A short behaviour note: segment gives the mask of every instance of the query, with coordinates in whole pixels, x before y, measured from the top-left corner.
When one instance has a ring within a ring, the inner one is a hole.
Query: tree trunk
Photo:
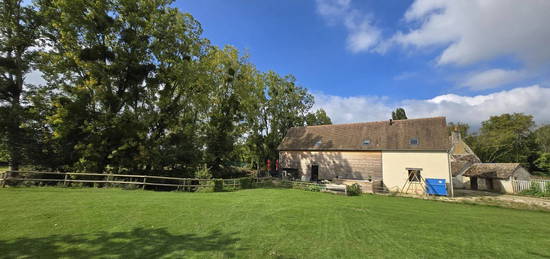
[[[23,82],[22,55],[19,51],[15,51],[14,56],[16,63],[15,78],[12,78],[15,87],[12,92],[11,107],[10,106],[7,138],[8,136],[8,150],[10,158],[9,162],[11,171],[18,171],[21,164],[22,152],[22,137],[20,125],[21,125],[21,116],[22,110],[21,103],[21,94],[23,90]],[[8,57],[12,56],[8,53]]]

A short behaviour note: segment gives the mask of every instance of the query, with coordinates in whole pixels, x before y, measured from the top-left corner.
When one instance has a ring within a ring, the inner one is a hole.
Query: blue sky
[[[550,8],[550,1],[532,0],[469,0],[456,1],[434,0],[383,1],[367,0],[231,0],[187,0],[174,3],[180,10],[191,13],[202,25],[205,37],[218,46],[229,44],[250,55],[250,59],[262,71],[273,70],[281,74],[291,74],[297,77],[298,83],[314,93],[316,100],[315,109],[324,108],[335,123],[381,120],[387,119],[395,107],[404,107],[411,117],[447,116],[448,120],[470,123],[474,129],[490,116],[504,113],[521,112],[534,115],[537,124],[550,123],[550,49],[550,16],[546,14]]]
[[[333,24],[317,12],[317,3],[313,1],[295,1],[291,0],[265,1],[239,0],[235,1],[213,0],[178,1],[177,6],[182,10],[190,13],[202,23],[205,37],[211,40],[213,44],[221,46],[229,44],[249,53],[252,61],[261,71],[274,70],[281,74],[292,74],[296,76],[300,84],[315,92],[341,96],[358,95],[374,95],[389,96],[400,99],[405,98],[430,98],[435,93],[445,93],[449,85],[439,78],[415,76],[419,73],[431,70],[429,62],[432,56],[425,54],[411,56],[407,53],[395,51],[383,55],[367,53],[352,53],[346,47],[347,28],[338,24]],[[401,17],[412,1],[362,1],[357,3],[357,8],[370,10],[375,8],[380,17],[377,23],[390,31],[396,30],[399,26]]]

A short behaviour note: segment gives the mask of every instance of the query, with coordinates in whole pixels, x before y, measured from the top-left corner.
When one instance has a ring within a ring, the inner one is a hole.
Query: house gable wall
[[[424,179],[428,178],[445,179],[449,190],[450,186],[449,156],[447,152],[437,152],[417,151],[413,152],[409,151],[386,151],[382,152],[383,170],[383,181],[385,186],[391,191],[402,191],[403,187],[408,180],[408,172],[407,168],[416,168],[421,169],[421,175]]]

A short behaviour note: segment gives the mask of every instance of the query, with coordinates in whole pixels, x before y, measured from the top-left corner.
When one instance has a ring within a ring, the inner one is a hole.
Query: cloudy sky
[[[316,96],[316,107],[325,109],[335,123],[387,120],[395,107],[404,107],[410,117],[447,116],[448,121],[468,122],[476,129],[480,122],[492,115],[513,112],[522,112],[534,115],[538,124],[550,122],[550,13],[550,0],[464,0],[456,1],[434,0],[398,1],[357,0],[231,0],[187,0],[174,3],[183,11],[191,13],[201,22],[205,36],[217,45],[231,44],[251,55],[251,61],[264,71],[271,69],[281,74],[294,74],[300,85],[308,88]]]

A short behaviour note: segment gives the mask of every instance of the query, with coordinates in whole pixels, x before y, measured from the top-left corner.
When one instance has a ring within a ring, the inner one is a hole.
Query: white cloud
[[[383,54],[394,46],[435,49],[441,51],[437,52],[436,64],[466,66],[482,63],[488,64],[502,58],[516,62],[517,68],[513,70],[506,70],[498,65],[486,71],[462,71],[458,73],[469,78],[455,83],[468,87],[472,90],[483,90],[495,88],[522,80],[540,76],[547,77],[550,66],[550,49],[547,44],[550,40],[550,14],[550,0],[460,0],[456,1],[440,0],[415,0],[403,16],[402,26],[408,28],[395,31],[391,37],[384,38],[379,27],[374,25],[375,21],[372,15],[352,8],[352,0],[317,0],[317,11],[332,24],[343,24],[348,31],[347,42],[348,49],[355,53],[367,51]]]
[[[508,84],[524,79],[527,75],[526,71],[514,70],[493,69],[489,69],[481,72],[472,74],[468,79],[464,81],[461,85],[468,87],[473,90],[484,90],[489,89]]]
[[[442,45],[446,47],[438,58],[438,64],[449,64],[466,65],[503,56],[510,56],[518,59],[528,64],[537,64],[543,62],[547,62],[550,57],[550,48],[547,47],[550,40],[550,17],[548,13],[550,9],[550,1],[544,0],[463,0],[457,1],[435,0],[417,0],[407,11],[404,17],[407,23],[420,25],[407,32],[397,33],[393,40],[401,44],[422,47],[432,45]]]
[[[511,113],[520,112],[534,116],[536,122],[540,124],[550,122],[550,101],[550,89],[535,85],[533,86],[516,88],[508,91],[502,91],[486,95],[468,96],[463,96],[452,94],[438,96],[431,99],[417,100],[406,100],[398,102],[391,102],[388,98],[367,96],[351,97],[343,97],[320,94],[315,95],[316,100],[315,109],[323,108],[335,123],[342,123],[385,120],[391,118],[391,111],[398,107],[404,107],[409,118],[414,118],[440,116],[446,116],[448,121],[469,123],[474,129],[478,128],[481,121],[487,120],[490,116],[499,115],[503,113]]]
[[[373,25],[373,20],[371,16],[363,13],[358,10],[351,7],[351,0],[317,0],[317,12],[321,15],[331,24],[335,24],[342,23],[346,28],[348,33],[347,40],[347,46],[349,50],[355,53],[360,52],[373,50],[381,39],[381,32],[377,27]]]

